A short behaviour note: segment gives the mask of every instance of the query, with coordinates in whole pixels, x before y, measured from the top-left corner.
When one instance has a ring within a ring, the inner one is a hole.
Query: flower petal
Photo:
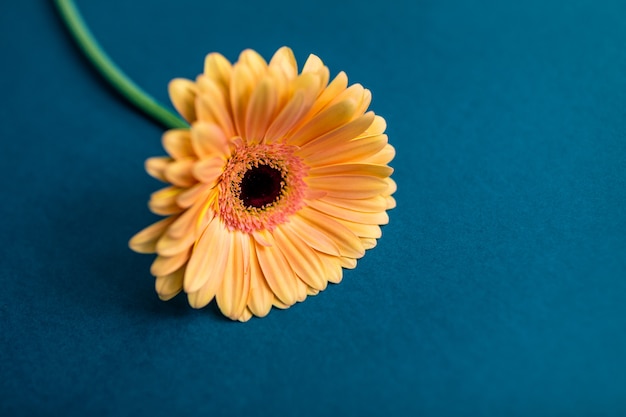
[[[152,275],[157,276],[167,275],[172,273],[179,269],[186,263],[189,258],[189,252],[188,250],[177,254],[173,256],[157,256],[153,262],[150,270]]]
[[[296,214],[301,217],[312,226],[316,228],[334,241],[338,247],[341,255],[355,258],[359,258],[363,256],[365,251],[361,242],[355,234],[349,229],[344,226],[338,221],[311,208],[305,207]]]
[[[167,187],[152,193],[148,206],[153,213],[161,215],[169,215],[181,212],[183,209],[176,204],[176,199],[183,189],[171,186],[173,187]]]
[[[222,55],[218,53],[211,53],[206,56],[204,66],[204,74],[213,80],[222,88],[223,88],[226,93],[230,84],[232,69],[231,63]]]
[[[165,170],[164,175],[167,180],[174,185],[187,188],[197,183],[196,179],[192,176],[192,169],[194,165],[194,160],[190,158],[186,159],[177,160],[169,164]]]
[[[191,144],[191,135],[189,130],[185,129],[172,129],[165,132],[162,137],[162,142],[163,146],[168,153],[170,155],[175,159],[179,160],[180,159],[195,158],[196,155]]]
[[[195,106],[196,88],[195,83],[186,79],[178,78],[173,80],[169,84],[168,89],[171,101],[178,112],[190,123],[196,120]]]
[[[312,177],[325,176],[343,176],[348,175],[371,176],[379,178],[387,178],[393,173],[393,169],[387,165],[383,165],[367,163],[348,163],[346,164],[339,164],[313,168],[308,171],[308,175]]]
[[[269,68],[277,68],[284,74],[287,79],[294,79],[297,75],[297,63],[293,52],[290,48],[286,47],[281,47],[273,56],[269,64]]]
[[[352,141],[338,144],[333,147],[325,149],[316,149],[312,153],[313,149],[309,148],[299,150],[298,152],[310,166],[315,167],[325,165],[330,165],[362,161],[380,151],[387,143],[387,137],[385,134],[368,137],[359,138]]]
[[[298,300],[297,278],[281,251],[273,244],[270,248],[259,244],[255,244],[257,257],[266,281],[273,292],[285,305],[292,305]]]
[[[155,282],[155,289],[158,295],[161,300],[166,301],[172,298],[182,291],[183,283],[183,279],[185,268],[183,267],[169,274],[161,276],[157,276]]]
[[[385,211],[370,213],[356,211],[332,205],[322,200],[309,201],[309,206],[332,217],[351,221],[356,223],[369,224],[379,224],[377,225],[387,224],[390,219]]]
[[[204,158],[219,157],[225,160],[230,157],[231,153],[228,142],[228,139],[221,128],[216,124],[205,122],[194,123],[191,132],[191,145],[198,156],[202,159]]]
[[[200,181],[206,184],[214,184],[222,173],[224,169],[225,162],[222,158],[218,157],[213,157],[211,158],[202,160],[195,164],[193,168],[193,175]]]
[[[198,308],[208,304],[214,296],[224,278],[224,272],[231,242],[230,234],[216,217],[211,221],[194,248],[192,253],[185,274],[184,283],[184,289],[189,295],[189,300],[192,306]]]
[[[140,253],[156,253],[156,243],[166,231],[167,229],[177,217],[173,216],[174,217],[169,217],[159,221],[143,229],[132,237],[129,242],[129,247],[134,251]]]
[[[386,210],[386,199],[382,196],[378,196],[366,199],[349,199],[325,196],[321,198],[321,199],[330,204],[351,210],[368,213],[377,213]]]
[[[374,118],[374,112],[369,112],[344,125],[314,139],[307,143],[302,145],[304,155],[305,154],[312,154],[324,150],[331,149],[343,143],[347,143],[356,138],[365,131],[372,122]]]
[[[332,101],[347,88],[348,80],[347,76],[345,72],[341,71],[328,85],[325,89],[319,96],[310,111],[308,115],[315,115]]]
[[[322,253],[317,253],[323,263],[326,273],[326,279],[330,282],[336,284],[341,282],[343,277],[343,272],[341,264],[341,257],[337,257],[329,255]]]
[[[246,112],[251,94],[254,88],[254,80],[249,68],[238,63],[238,64],[234,66],[233,75],[230,87],[230,97],[233,114],[234,124],[237,132],[241,137],[246,138],[245,124],[246,118]]]
[[[280,249],[296,274],[301,280],[309,286],[321,291],[326,288],[325,272],[320,260],[315,251],[302,240],[299,238],[297,233],[293,232],[287,223],[276,228],[273,233],[277,244]]]
[[[196,104],[199,122],[210,123],[217,125],[222,131],[224,136],[228,138],[235,136],[235,131],[232,118],[229,112],[229,104],[225,103],[225,99],[217,99],[208,94],[204,94],[196,97]]]
[[[312,248],[322,253],[334,256],[338,256],[341,254],[338,246],[331,237],[324,233],[308,222],[296,215],[291,217],[289,224],[292,231],[295,233]]]
[[[277,104],[277,98],[275,89],[271,79],[266,76],[258,85],[253,92],[247,107],[246,118],[246,138],[249,143],[259,143],[265,136],[268,127],[274,116]]]
[[[343,100],[325,109],[313,118],[288,139],[288,144],[296,146],[302,146],[311,141],[321,136],[346,124],[352,120],[355,114],[356,104],[354,100]]]
[[[250,267],[249,271],[250,277],[250,288],[248,302],[248,307],[253,314],[259,317],[263,317],[267,315],[271,309],[274,298],[274,294],[267,283],[257,257],[256,252],[255,245],[250,242]]]
[[[211,184],[199,183],[191,187],[180,193],[176,200],[177,205],[183,208],[187,208],[194,204],[198,200],[206,196],[211,189]]]
[[[249,274],[247,272],[248,266],[244,261],[244,251],[249,251],[249,244],[250,238],[238,231],[230,232],[232,238],[228,258],[224,272],[224,279],[216,294],[216,300],[219,308],[224,315],[234,320],[239,319],[244,313],[249,292],[250,284]]]
[[[165,176],[165,171],[167,167],[173,160],[172,158],[168,157],[154,157],[148,158],[145,162],[145,169],[150,176],[161,181],[166,182],[168,181]]]
[[[383,179],[370,176],[347,175],[343,176],[307,177],[304,181],[313,189],[322,190],[326,192],[329,197],[361,199],[370,198],[379,195],[387,189],[388,185]]]

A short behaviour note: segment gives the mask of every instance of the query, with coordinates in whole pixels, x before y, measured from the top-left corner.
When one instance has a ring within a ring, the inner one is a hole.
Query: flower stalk
[[[108,56],[100,46],[89,30],[75,5],[73,0],[53,0],[66,26],[82,51],[88,59],[106,80],[124,97],[135,106],[157,122],[168,128],[188,128],[189,124],[156,100],[143,90],[128,77]]]

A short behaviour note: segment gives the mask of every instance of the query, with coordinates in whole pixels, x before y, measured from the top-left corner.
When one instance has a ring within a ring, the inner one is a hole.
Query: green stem
[[[169,128],[189,128],[188,123],[154,99],[131,80],[117,67],[101,48],[85,24],[73,0],[55,0],[55,4],[64,22],[74,38],[86,56],[112,86],[116,89],[127,99],[138,108],[158,122]]]

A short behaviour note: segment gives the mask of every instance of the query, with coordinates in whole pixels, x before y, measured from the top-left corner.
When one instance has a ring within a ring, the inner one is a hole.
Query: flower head
[[[392,170],[388,165],[396,152],[387,142],[385,119],[368,111],[371,93],[358,84],[348,86],[347,76],[342,71],[329,83],[329,70],[318,57],[311,55],[299,74],[293,51],[283,46],[268,63],[253,50],[243,51],[234,65],[218,53],[206,56],[204,72],[195,81],[176,79],[170,83],[169,91],[174,107],[191,124],[190,128],[168,130],[163,137],[163,145],[170,157],[153,157],[146,161],[146,170],[150,175],[171,185],[152,194],[148,205],[154,213],[168,217],[144,229],[130,240],[130,248],[141,253],[158,253],[150,271],[156,276],[156,290],[160,298],[167,300],[184,290],[192,307],[201,308],[215,298],[221,311],[231,319],[245,321],[253,315],[265,317],[273,306],[286,308],[325,289],[328,282],[337,283],[342,280],[342,268],[354,268],[366,250],[374,247],[381,234],[380,226],[388,222],[386,210],[394,207],[395,184],[390,177]]]

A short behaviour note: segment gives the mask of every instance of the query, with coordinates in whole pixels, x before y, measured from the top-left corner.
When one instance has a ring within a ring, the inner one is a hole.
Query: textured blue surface
[[[267,318],[242,324],[223,319],[213,307],[193,311],[182,296],[166,304],[157,299],[148,270],[152,257],[133,254],[127,247],[128,237],[155,219],[146,208],[147,195],[160,186],[143,172],[144,158],[162,154],[159,128],[128,106],[90,69],[68,37],[49,1],[2,2],[0,9],[0,45],[3,61],[0,71],[0,181],[3,197],[0,212],[0,235],[4,242],[0,257],[0,415],[196,415],[626,416],[626,24],[625,1],[531,0],[523,2],[440,0],[397,1],[231,2],[120,0],[77,3],[101,44],[126,72],[161,101],[167,101],[166,84],[173,76],[193,77],[201,71],[204,54],[216,50],[233,60],[248,46],[268,57],[283,43],[293,47],[301,63],[311,51],[324,59],[334,75],[341,70],[374,91],[373,109],[388,119],[388,133],[399,154],[394,162],[398,204],[377,248],[369,252],[354,271],[346,271],[344,282],[286,311],[273,311]]]

